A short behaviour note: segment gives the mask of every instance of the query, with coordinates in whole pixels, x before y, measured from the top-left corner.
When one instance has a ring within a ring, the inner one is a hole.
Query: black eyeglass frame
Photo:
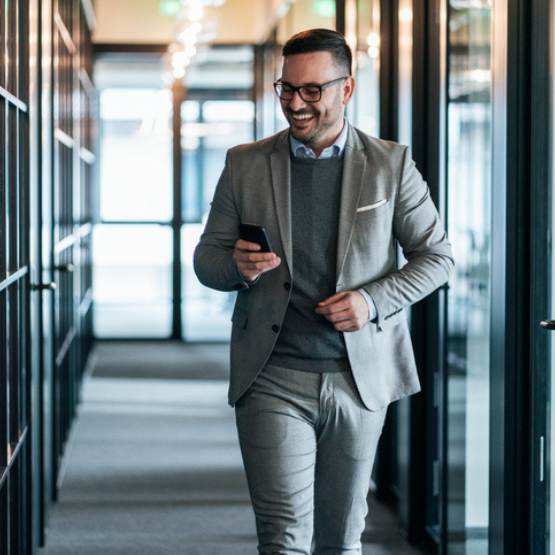
[[[275,92],[277,96],[280,100],[289,101],[293,99],[296,91],[298,93],[301,99],[305,102],[312,103],[320,101],[322,95],[322,91],[332,86],[349,78],[349,76],[344,76],[322,85],[318,85],[312,84],[296,87],[288,83],[285,83],[286,86],[292,90],[290,98],[283,98],[277,90],[282,87],[284,83],[279,80],[273,83]],[[302,90],[308,88],[310,87],[319,89],[319,95],[318,99],[314,100],[308,100],[304,98]],[[284,90],[280,89],[282,91]]]

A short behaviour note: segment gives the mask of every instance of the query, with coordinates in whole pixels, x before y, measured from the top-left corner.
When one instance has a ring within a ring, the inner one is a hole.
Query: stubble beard
[[[331,126],[331,122],[323,123],[320,121],[321,113],[317,111],[315,112],[303,110],[298,112],[288,111],[288,115],[290,120],[290,130],[292,137],[309,147],[316,145],[319,139],[324,136],[326,132]],[[310,121],[314,128],[307,136],[304,129],[295,129],[294,124],[294,120],[292,116],[293,113],[298,114],[310,114],[314,116],[314,119]]]
[[[326,116],[323,120],[322,112],[316,109],[312,110],[302,109],[298,111],[287,109],[285,113],[290,125],[290,132],[293,137],[310,148],[318,147],[318,143],[324,139],[327,133],[336,123],[335,114],[332,112],[326,112]],[[292,116],[294,114],[309,114],[314,115],[314,119],[311,122],[313,128],[309,135],[305,135],[306,130],[296,130],[293,125],[295,121]]]

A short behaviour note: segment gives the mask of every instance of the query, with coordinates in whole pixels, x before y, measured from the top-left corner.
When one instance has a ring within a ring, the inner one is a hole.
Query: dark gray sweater
[[[290,301],[277,343],[268,364],[312,372],[331,372],[346,371],[350,369],[342,333],[335,330],[332,324],[322,316],[315,314],[317,304],[335,293],[337,237],[343,163],[343,156],[317,160],[296,158],[291,156],[291,202],[293,257],[292,288]]]

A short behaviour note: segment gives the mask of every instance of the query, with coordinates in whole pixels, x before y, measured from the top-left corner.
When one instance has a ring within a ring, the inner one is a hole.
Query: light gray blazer
[[[377,319],[356,332],[343,333],[355,382],[365,406],[373,411],[384,408],[391,402],[420,390],[406,317],[405,308],[428,295],[448,280],[454,264],[450,245],[426,185],[412,160],[409,148],[391,142],[373,138],[350,126],[345,152],[338,234],[336,292],[356,290],[362,287],[373,297],[378,314]],[[222,291],[238,290],[238,294],[232,318],[231,359],[229,402],[233,406],[254,380],[272,353],[289,301],[291,284],[295,279],[292,252],[290,200],[290,156],[289,135],[287,130],[267,139],[233,148],[227,154],[226,164],[218,184],[205,230],[195,251],[194,264],[196,274],[204,285]],[[241,279],[233,259],[234,245],[239,238],[238,225],[241,221],[265,226],[274,252],[283,259],[279,267],[262,275],[258,281],[250,286]],[[397,270],[396,245],[398,241],[408,262]]]

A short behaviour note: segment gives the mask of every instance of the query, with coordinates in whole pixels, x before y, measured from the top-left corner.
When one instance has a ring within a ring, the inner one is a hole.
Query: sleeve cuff
[[[368,320],[369,322],[375,320],[377,316],[377,312],[374,301],[373,300],[371,296],[364,288],[361,288],[357,291],[362,294],[366,301],[368,306],[369,317]]]
[[[249,287],[252,285],[256,284],[259,280],[260,279],[260,275],[253,281],[248,281],[241,273],[236,266],[237,275],[238,275],[241,281],[244,286]]]

